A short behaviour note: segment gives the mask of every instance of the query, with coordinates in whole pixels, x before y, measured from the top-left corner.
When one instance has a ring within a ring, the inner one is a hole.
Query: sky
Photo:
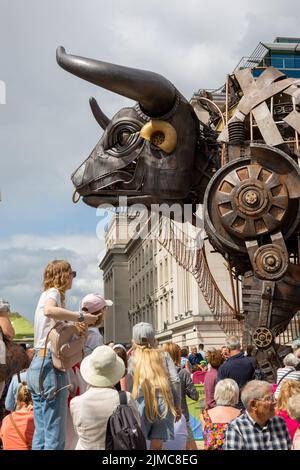
[[[189,99],[198,88],[218,89],[224,82],[226,74],[232,72],[242,56],[249,56],[260,41],[272,42],[276,36],[299,36],[300,11],[296,0],[281,2],[254,0],[216,0],[212,2],[197,0],[153,0],[149,3],[136,0],[0,0],[0,188],[1,192],[0,213],[0,296],[10,301],[12,311],[18,311],[32,321],[41,290],[43,272],[47,263],[53,259],[67,259],[78,273],[67,299],[69,308],[77,309],[81,297],[91,291],[103,293],[102,275],[98,265],[105,252],[104,241],[104,227],[110,218],[108,213],[99,219],[95,210],[81,203],[74,205],[72,201],[73,187],[70,178],[71,174],[87,157],[101,136],[101,130],[91,114],[88,102],[89,96],[95,96],[106,115],[111,116],[122,107],[133,104],[128,100],[74,77],[58,67],[55,57],[56,46],[63,45],[69,53],[154,71],[167,77]]]

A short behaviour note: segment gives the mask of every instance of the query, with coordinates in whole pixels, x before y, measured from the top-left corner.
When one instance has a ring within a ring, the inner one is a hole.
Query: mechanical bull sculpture
[[[137,101],[133,107],[123,108],[111,119],[104,114],[93,97],[90,101],[92,112],[104,132],[90,155],[71,177],[76,190],[86,204],[95,207],[104,202],[117,206],[119,196],[127,195],[128,204],[141,203],[150,208],[151,204],[204,204],[204,215],[206,232],[214,248],[224,256],[235,275],[242,277],[242,293],[245,343],[253,342],[257,348],[257,359],[268,380],[274,381],[276,368],[281,365],[281,360],[289,348],[275,343],[276,337],[285,330],[300,306],[299,226],[300,220],[300,172],[295,147],[288,146],[282,136],[283,132],[276,127],[266,101],[275,97],[275,105],[279,103],[283,93],[292,98],[293,110],[285,116],[286,124],[293,126],[296,136],[300,120],[297,115],[300,90],[293,81],[274,69],[266,71],[256,85],[248,71],[241,71],[233,77],[232,89],[239,89],[239,100],[232,100],[231,118],[219,133],[217,124],[206,125],[199,121],[192,106],[166,78],[152,72],[129,68],[67,54],[61,46],[57,51],[57,63],[67,71],[96,85]],[[262,134],[248,136],[249,120],[254,119]],[[218,155],[221,148],[227,157],[220,168]]]

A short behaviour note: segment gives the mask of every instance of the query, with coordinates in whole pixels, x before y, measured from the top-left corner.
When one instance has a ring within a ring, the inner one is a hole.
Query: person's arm
[[[127,373],[125,376],[120,379],[120,385],[121,391],[126,391],[127,389]]]
[[[5,400],[5,409],[12,412],[15,411],[16,405],[16,393],[15,389],[16,387],[16,383],[18,380],[16,376],[13,376],[9,386]],[[18,386],[17,389],[18,391]]]
[[[214,397],[214,393],[216,385],[217,377],[217,372],[215,369],[211,369],[206,375],[204,381],[204,386],[205,398],[206,406],[208,409],[212,408],[216,406],[216,403]]]
[[[14,339],[13,338],[15,335],[15,331],[9,318],[9,316],[8,312],[2,311],[0,311],[0,328],[1,328],[4,335],[10,339]]]
[[[169,353],[165,352],[165,361],[169,377],[174,404],[174,405],[177,411],[181,409],[181,385],[177,370],[175,366],[173,361],[170,356]]]
[[[225,434],[224,450],[243,450],[244,448],[244,443],[242,435],[239,429],[235,424],[229,423]]]
[[[184,364],[185,369],[187,369],[190,374],[192,373],[192,369],[191,364],[189,360],[188,359],[185,363],[185,366]]]
[[[79,316],[79,312],[74,312],[58,306],[56,300],[50,297],[46,302],[44,309],[44,315],[48,318],[52,319],[56,321],[61,320],[69,321],[78,322]],[[98,321],[98,317],[99,316],[87,313],[83,313],[84,322],[90,325],[94,324]]]
[[[185,370],[182,371],[186,373],[184,374],[185,384],[185,388],[184,390],[186,395],[190,398],[195,401],[198,401],[199,399],[199,393],[195,386],[193,382],[190,374]]]

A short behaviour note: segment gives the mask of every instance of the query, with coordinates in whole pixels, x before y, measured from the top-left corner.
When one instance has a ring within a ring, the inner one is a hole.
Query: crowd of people
[[[107,432],[109,420],[124,398],[135,422],[144,437],[147,448],[154,450],[197,450],[197,446],[190,420],[187,397],[195,402],[199,401],[199,386],[205,391],[205,405],[199,416],[203,432],[204,450],[279,450],[300,449],[300,342],[295,342],[293,353],[288,354],[283,361],[284,367],[278,369],[276,385],[266,381],[255,360],[253,347],[243,351],[238,338],[229,337],[222,349],[211,348],[205,352],[203,343],[190,349],[168,341],[158,346],[153,326],[148,323],[138,323],[133,327],[131,344],[103,343],[103,338],[99,331],[112,303],[98,294],[88,294],[81,300],[79,312],[68,310],[65,306],[65,297],[76,275],[67,261],[56,260],[49,263],[44,271],[43,291],[37,304],[34,321],[34,348],[24,344],[30,366],[7,381],[0,382],[1,412],[1,424],[0,435],[3,450],[59,450],[66,449],[89,450],[103,450],[107,448]],[[49,341],[49,335],[57,321],[72,323],[76,328],[76,333],[83,341],[82,360],[66,370],[54,367],[52,359],[53,347]],[[4,336],[14,338],[14,331],[9,319],[9,304],[0,300],[0,327]]]

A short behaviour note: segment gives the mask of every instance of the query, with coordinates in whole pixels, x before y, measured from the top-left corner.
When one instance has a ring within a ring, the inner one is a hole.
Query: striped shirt
[[[280,416],[275,416],[267,422],[267,423],[263,428],[251,418],[251,416],[246,412],[229,423],[226,433],[224,448],[226,450],[290,450],[292,445],[290,435],[284,420]]]
[[[277,371],[277,384],[278,384],[280,380],[280,383],[276,390],[274,395],[276,399],[278,398],[280,391],[281,387],[285,380],[292,380],[300,382],[300,371],[296,371],[294,367],[288,366],[289,367],[279,368]],[[286,375],[286,377],[282,379],[285,375]]]

